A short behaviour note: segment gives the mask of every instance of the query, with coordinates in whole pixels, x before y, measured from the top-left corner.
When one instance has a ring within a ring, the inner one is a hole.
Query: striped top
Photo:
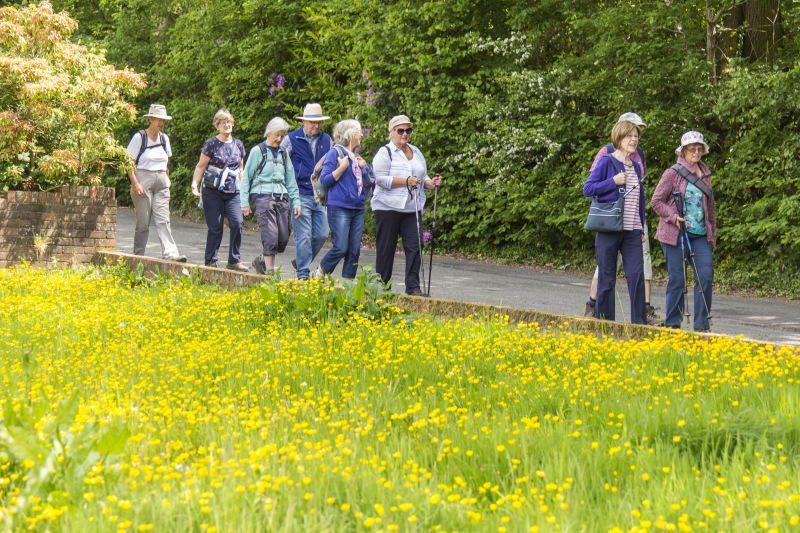
[[[627,194],[624,203],[623,226],[623,230],[627,231],[634,230],[642,230],[642,226],[640,218],[639,209],[640,194],[638,192]],[[639,183],[637,174],[634,169],[633,165],[624,165],[626,176],[626,181],[625,186],[628,193]]]

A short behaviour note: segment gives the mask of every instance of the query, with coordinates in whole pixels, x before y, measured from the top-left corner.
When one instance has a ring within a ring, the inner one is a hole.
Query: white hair
[[[291,126],[283,119],[279,117],[273,117],[269,122],[266,127],[264,135],[265,139],[270,133],[277,132],[288,132]]]
[[[346,119],[339,122],[334,126],[332,135],[335,143],[345,146],[349,146],[355,134],[361,131],[361,126],[358,120],[352,119]]]

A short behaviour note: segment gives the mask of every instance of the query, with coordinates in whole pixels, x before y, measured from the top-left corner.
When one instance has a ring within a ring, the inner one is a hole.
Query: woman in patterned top
[[[689,246],[681,246],[679,239],[684,228],[694,255],[693,269],[695,278],[694,297],[694,331],[708,331],[710,326],[708,317],[712,301],[713,264],[712,248],[716,246],[716,213],[709,168],[701,161],[702,156],[708,153],[709,148],[700,132],[691,131],[682,135],[681,144],[676,150],[677,164],[665,171],[655,190],[651,203],[654,211],[661,217],[655,239],[661,242],[668,270],[668,282],[666,290],[666,309],[664,323],[666,327],[679,328],[685,308],[684,295],[684,271],[689,252]],[[684,217],[679,217],[678,208],[673,195],[675,191],[680,192],[684,205]]]
[[[643,250],[645,217],[644,212],[645,202],[641,166],[630,157],[636,150],[641,133],[639,126],[629,121],[616,122],[611,134],[614,152],[605,156],[590,173],[583,192],[585,196],[596,197],[601,202],[616,202],[622,189],[625,196],[622,231],[605,233],[597,231],[595,245],[598,268],[598,281],[596,311],[598,319],[615,320],[615,290],[618,252],[621,255],[631,303],[631,323],[646,324],[646,309],[644,289]]]
[[[226,268],[236,271],[245,272],[249,270],[241,261],[240,250],[242,238],[243,218],[240,206],[240,188],[245,152],[243,143],[232,136],[234,121],[232,116],[227,110],[221,109],[214,115],[213,124],[219,133],[204,144],[199,161],[195,169],[191,186],[193,195],[200,198],[199,186],[202,178],[202,204],[208,229],[205,253],[205,266],[217,267],[218,250],[221,244],[224,231],[224,219],[227,218],[230,234],[230,241]]]

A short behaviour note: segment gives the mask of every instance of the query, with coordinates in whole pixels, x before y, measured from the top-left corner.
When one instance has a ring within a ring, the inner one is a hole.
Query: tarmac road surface
[[[434,257],[431,291],[433,297],[582,316],[591,280],[589,276],[528,267],[499,266],[481,262]],[[787,345],[800,346],[800,303],[778,299],[750,298],[714,294],[712,310],[712,332]],[[204,253],[207,229],[204,223],[195,223],[174,219],[170,225],[181,254],[187,255],[189,263],[204,265]],[[117,216],[117,251],[132,253],[135,213],[131,208],[119,208]],[[262,251],[259,232],[245,228],[241,250],[243,264],[250,266],[252,259]],[[617,321],[628,321],[629,303],[625,281],[621,278],[617,284]],[[280,266],[284,277],[295,275],[290,263],[294,256],[293,237],[285,252],[276,256],[276,267]],[[401,253],[396,256],[394,268],[394,289],[403,292],[404,257]],[[155,229],[151,227],[146,255],[160,258],[160,247]],[[665,290],[663,286],[653,286],[651,302],[663,312]],[[219,265],[223,268],[227,260],[229,232],[226,228],[219,254]],[[365,264],[375,263],[374,250],[362,249],[360,263]],[[327,244],[313,263],[314,268],[331,244]],[[428,276],[429,256],[425,256],[424,267]],[[334,275],[342,274],[339,266]]]

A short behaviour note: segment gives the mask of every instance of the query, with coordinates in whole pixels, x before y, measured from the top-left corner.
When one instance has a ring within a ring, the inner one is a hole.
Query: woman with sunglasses
[[[590,173],[583,190],[585,197],[597,197],[598,202],[615,202],[624,194],[623,227],[621,231],[596,233],[595,247],[598,269],[598,281],[596,303],[597,318],[615,321],[615,289],[617,270],[617,254],[621,254],[631,304],[630,321],[636,324],[646,324],[646,310],[644,284],[643,251],[645,216],[645,198],[643,190],[642,171],[639,163],[630,157],[636,151],[641,133],[640,127],[628,120],[617,122],[610,133],[614,151],[601,159]]]
[[[426,199],[423,189],[433,189],[441,185],[441,177],[437,174],[433,179],[428,176],[425,158],[417,147],[409,143],[413,124],[406,115],[398,115],[391,119],[388,126],[390,141],[380,148],[373,159],[372,167],[376,177],[376,187],[370,205],[375,217],[376,229],[376,271],[386,284],[392,279],[393,265],[398,236],[402,239],[406,262],[405,277],[405,290],[408,295],[423,296],[419,275],[421,263],[422,214]]]
[[[668,272],[664,326],[679,329],[685,308],[684,294],[686,267],[691,266],[695,275],[694,298],[694,331],[708,331],[712,296],[713,269],[712,248],[716,246],[716,221],[715,206],[709,168],[700,159],[710,151],[701,132],[689,131],[682,136],[681,145],[675,150],[678,163],[663,173],[650,203],[660,219],[655,239],[660,241],[665,256]]]

